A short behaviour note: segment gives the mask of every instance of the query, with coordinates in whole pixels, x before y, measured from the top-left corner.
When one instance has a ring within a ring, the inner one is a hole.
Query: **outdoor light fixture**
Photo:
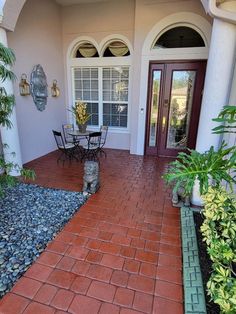
[[[53,80],[53,83],[51,89],[51,93],[52,97],[58,97],[60,93],[60,91],[57,85],[57,80]]]
[[[21,80],[19,85],[20,95],[25,96],[30,95],[30,87],[28,82],[27,81],[27,76],[24,72],[21,76]]]

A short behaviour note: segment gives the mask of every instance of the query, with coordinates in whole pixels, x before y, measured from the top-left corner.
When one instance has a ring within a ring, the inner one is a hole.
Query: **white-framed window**
[[[88,110],[91,115],[88,125],[93,126],[108,125],[106,126],[122,129],[127,129],[128,125],[128,114],[129,110],[128,106],[129,92],[129,65],[119,66],[113,65],[111,66],[75,66],[72,68],[73,86],[73,92],[74,104],[79,100],[86,102]]]
[[[98,72],[98,68],[90,67],[73,67],[74,89],[74,103],[80,100],[87,103],[87,109],[91,116],[90,120],[88,122],[89,125],[93,125],[95,126],[99,125],[99,85]]]

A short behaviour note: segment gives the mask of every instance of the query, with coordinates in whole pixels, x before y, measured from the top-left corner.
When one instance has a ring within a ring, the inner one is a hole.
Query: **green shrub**
[[[236,147],[227,147],[226,143],[222,142],[218,150],[211,147],[208,152],[200,153],[194,150],[189,150],[188,153],[180,153],[177,160],[171,163],[164,178],[168,184],[173,184],[175,192],[180,185],[185,188],[186,194],[191,194],[194,185],[197,179],[199,181],[200,193],[203,197],[204,203],[204,207],[203,214],[205,219],[201,228],[203,238],[206,243],[209,256],[213,263],[212,272],[211,276],[207,284],[208,293],[213,301],[219,305],[222,313],[232,314],[236,314],[236,276],[233,266],[236,261],[236,205],[235,198],[220,185],[228,182],[232,192],[236,179],[235,173],[236,167]],[[215,134],[229,133],[236,133],[236,106],[225,106],[216,119],[212,119],[220,124],[212,130]]]
[[[232,314],[236,312],[236,275],[233,270],[232,266],[235,261],[236,264],[236,201],[233,195],[229,194],[223,187],[210,187],[207,193],[203,196],[204,204],[204,208],[202,212],[204,217],[204,221],[201,227],[201,231],[203,236],[203,240],[207,243],[207,249],[209,256],[213,263],[212,267],[213,271],[207,284],[208,293],[213,301],[219,305],[222,313]]]

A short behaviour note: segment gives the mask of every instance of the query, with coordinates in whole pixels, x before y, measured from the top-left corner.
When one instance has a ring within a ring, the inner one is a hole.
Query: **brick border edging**
[[[183,277],[185,309],[185,314],[207,314],[206,309],[204,290],[201,273],[199,261],[197,240],[194,221],[193,214],[191,208],[183,207],[181,209],[181,221],[182,237],[183,271]]]

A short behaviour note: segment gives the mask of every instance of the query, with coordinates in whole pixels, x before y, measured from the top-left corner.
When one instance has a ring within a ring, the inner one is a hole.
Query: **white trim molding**
[[[131,56],[133,53],[133,48],[131,43],[127,37],[120,34],[114,34],[107,36],[101,40],[100,45],[99,43],[99,47],[100,55],[102,56],[109,43],[111,43],[113,41],[121,41],[125,43],[129,49]]]
[[[224,2],[217,6],[217,4],[216,0],[201,0],[202,3],[207,14],[208,12],[212,17],[216,18],[221,19],[229,23],[236,24],[236,5],[235,0]]]
[[[79,46],[81,44],[85,42],[88,42],[92,44],[97,50],[99,55],[100,55],[99,50],[99,46],[97,42],[91,37],[87,36],[80,36],[78,37],[72,41],[67,50],[67,60],[74,59],[73,56],[76,50]]]
[[[155,24],[148,34],[144,42],[142,51],[142,55],[149,55],[153,49],[153,42],[164,32],[168,30],[177,26],[186,26],[194,29],[200,34],[204,41],[206,46],[205,49],[209,49],[211,36],[211,30],[212,28],[210,23],[205,19],[201,16],[193,13],[187,12],[182,12],[178,13],[172,14],[162,19],[162,20]],[[195,48],[196,51],[199,48]],[[165,53],[168,49],[165,49]],[[160,51],[157,48],[156,50]],[[184,48],[179,48],[182,49]]]

